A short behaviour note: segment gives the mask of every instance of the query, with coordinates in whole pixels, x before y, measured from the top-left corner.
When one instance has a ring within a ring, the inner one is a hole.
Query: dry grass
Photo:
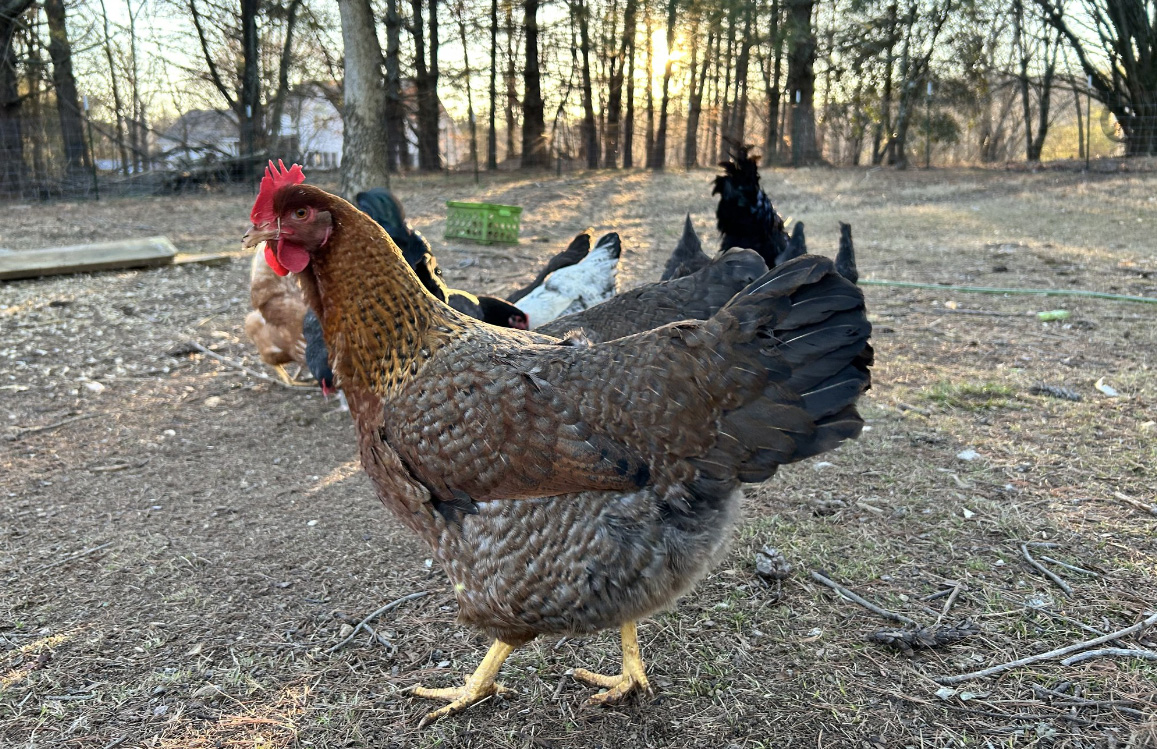
[[[441,571],[426,567],[427,551],[375,503],[365,477],[355,469],[349,418],[309,392],[272,388],[202,357],[165,353],[187,335],[258,367],[239,327],[248,303],[244,261],[221,268],[187,267],[8,283],[0,300],[0,416],[8,432],[0,451],[0,745],[18,747],[212,747],[462,746],[912,747],[1137,747],[1157,745],[1157,664],[1104,658],[1067,668],[1050,662],[967,684],[946,700],[931,677],[973,670],[1127,626],[1157,605],[1157,520],[1116,498],[1115,492],[1153,503],[1157,454],[1157,308],[1113,302],[867,287],[879,364],[865,410],[872,430],[837,453],[793,467],[748,493],[745,521],[727,558],[692,595],[640,627],[658,696],[605,711],[584,706],[588,690],[564,675],[574,665],[614,671],[618,655],[615,637],[536,642],[514,654],[502,673],[517,699],[487,703],[419,733],[415,724],[428,705],[395,694],[420,679],[450,684],[476,665],[487,643],[454,624],[453,600]],[[806,221],[812,251],[831,253],[840,219],[853,223],[864,277],[997,286],[1080,288],[1157,297],[1157,176],[1150,171],[1084,175],[1074,172],[916,172],[810,170],[769,172],[765,184],[782,213]],[[654,279],[689,210],[707,244],[713,239],[708,171],[683,174],[504,175],[478,188],[462,177],[408,178],[395,185],[415,223],[439,245],[446,199],[482,199],[525,206],[523,242],[515,248],[451,244],[438,251],[448,279],[468,289],[511,289],[579,229],[618,230],[624,237],[623,285]],[[185,251],[231,250],[245,227],[249,195],[217,195],[175,199],[8,207],[0,244],[15,249],[166,232]],[[921,600],[951,581],[965,584],[945,621],[973,620],[983,631],[974,639],[907,658],[863,639],[890,624],[807,579],[816,568],[880,605],[931,625],[947,599]],[[344,624],[416,589],[432,591],[375,622],[384,641],[357,642],[329,657]],[[1056,543],[1040,553],[1100,573],[1095,578],[1054,567],[1075,590],[1069,599],[1021,558],[1021,541]],[[754,552],[766,543],[782,550],[797,572],[777,589],[754,575]],[[1030,394],[1038,383],[1080,392],[1079,403]],[[1073,312],[1065,322],[1040,323],[1031,313],[1058,306]],[[1122,394],[1111,399],[1092,387],[1102,377]],[[18,430],[89,416],[34,435]]]

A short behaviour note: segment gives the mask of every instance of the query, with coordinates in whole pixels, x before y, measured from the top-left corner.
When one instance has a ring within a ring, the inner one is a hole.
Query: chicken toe
[[[419,728],[423,727],[441,718],[464,710],[474,704],[496,694],[504,694],[512,691],[494,681],[503,663],[516,647],[497,639],[492,645],[482,662],[462,687],[448,688],[428,688],[420,686],[409,687],[406,692],[417,697],[450,701],[450,704],[429,713],[420,721]]]
[[[593,686],[605,688],[609,691],[594,694],[589,700],[589,704],[614,705],[633,692],[640,691],[650,694],[652,690],[647,678],[637,639],[637,629],[634,621],[623,625],[621,632],[623,659],[623,672],[615,676],[602,675],[585,669],[573,669],[571,675],[578,680]]]

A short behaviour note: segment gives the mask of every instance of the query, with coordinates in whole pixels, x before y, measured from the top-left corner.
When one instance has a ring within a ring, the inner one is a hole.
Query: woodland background
[[[343,120],[341,185],[346,191],[387,182],[391,172],[517,168],[692,168],[721,160],[732,143],[759,145],[765,164],[952,165],[1157,154],[1157,0],[628,0],[238,0],[0,0],[0,195],[28,198],[90,192],[99,177],[107,189],[158,192],[216,180],[249,179],[267,156],[295,158],[298,144],[283,136],[284,109],[295,94],[330,102]],[[174,161],[158,139],[183,114],[196,109],[222,112],[236,131],[236,148]]]

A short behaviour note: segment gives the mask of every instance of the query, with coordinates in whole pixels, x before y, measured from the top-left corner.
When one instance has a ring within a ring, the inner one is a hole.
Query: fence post
[[[83,106],[87,128],[89,153],[95,200],[100,201],[98,174],[96,160],[95,146],[93,138],[91,118],[89,104],[89,98],[86,93],[83,97]]]

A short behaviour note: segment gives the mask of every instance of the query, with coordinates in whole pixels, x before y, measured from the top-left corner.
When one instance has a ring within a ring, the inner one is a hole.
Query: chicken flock
[[[621,248],[619,235],[581,235],[514,296],[491,325],[480,296],[446,290],[426,241],[406,223],[399,204],[385,191],[360,194],[355,205],[307,183],[300,167],[269,166],[252,210],[245,246],[266,248],[254,265],[254,283],[296,277],[300,313],[287,318],[300,338],[268,336],[286,362],[295,358],[304,325],[313,318],[311,339],[324,346],[329,385],[343,388],[356,426],[360,457],[382,503],[428,544],[452,584],[462,622],[494,638],[487,656],[461,687],[409,689],[414,696],[447,702],[424,717],[425,724],[505,690],[495,679],[509,653],[540,635],[584,634],[614,628],[622,634],[622,673],[606,675],[575,668],[574,677],[603,690],[590,701],[609,704],[650,688],[636,633],[636,621],[674,604],[716,563],[738,520],[743,484],[763,482],[780,466],[831,450],[862,431],[856,401],[869,387],[873,354],[863,295],[857,285],[850,229],[843,225],[837,261],[804,253],[802,228],[794,241],[759,184],[756,161],[742,148],[716,181],[721,248],[713,257],[705,254],[689,220],[660,281],[616,294],[614,272]],[[266,295],[253,294],[255,310],[268,325],[273,313]],[[454,293],[462,293],[470,304],[454,305]]]

